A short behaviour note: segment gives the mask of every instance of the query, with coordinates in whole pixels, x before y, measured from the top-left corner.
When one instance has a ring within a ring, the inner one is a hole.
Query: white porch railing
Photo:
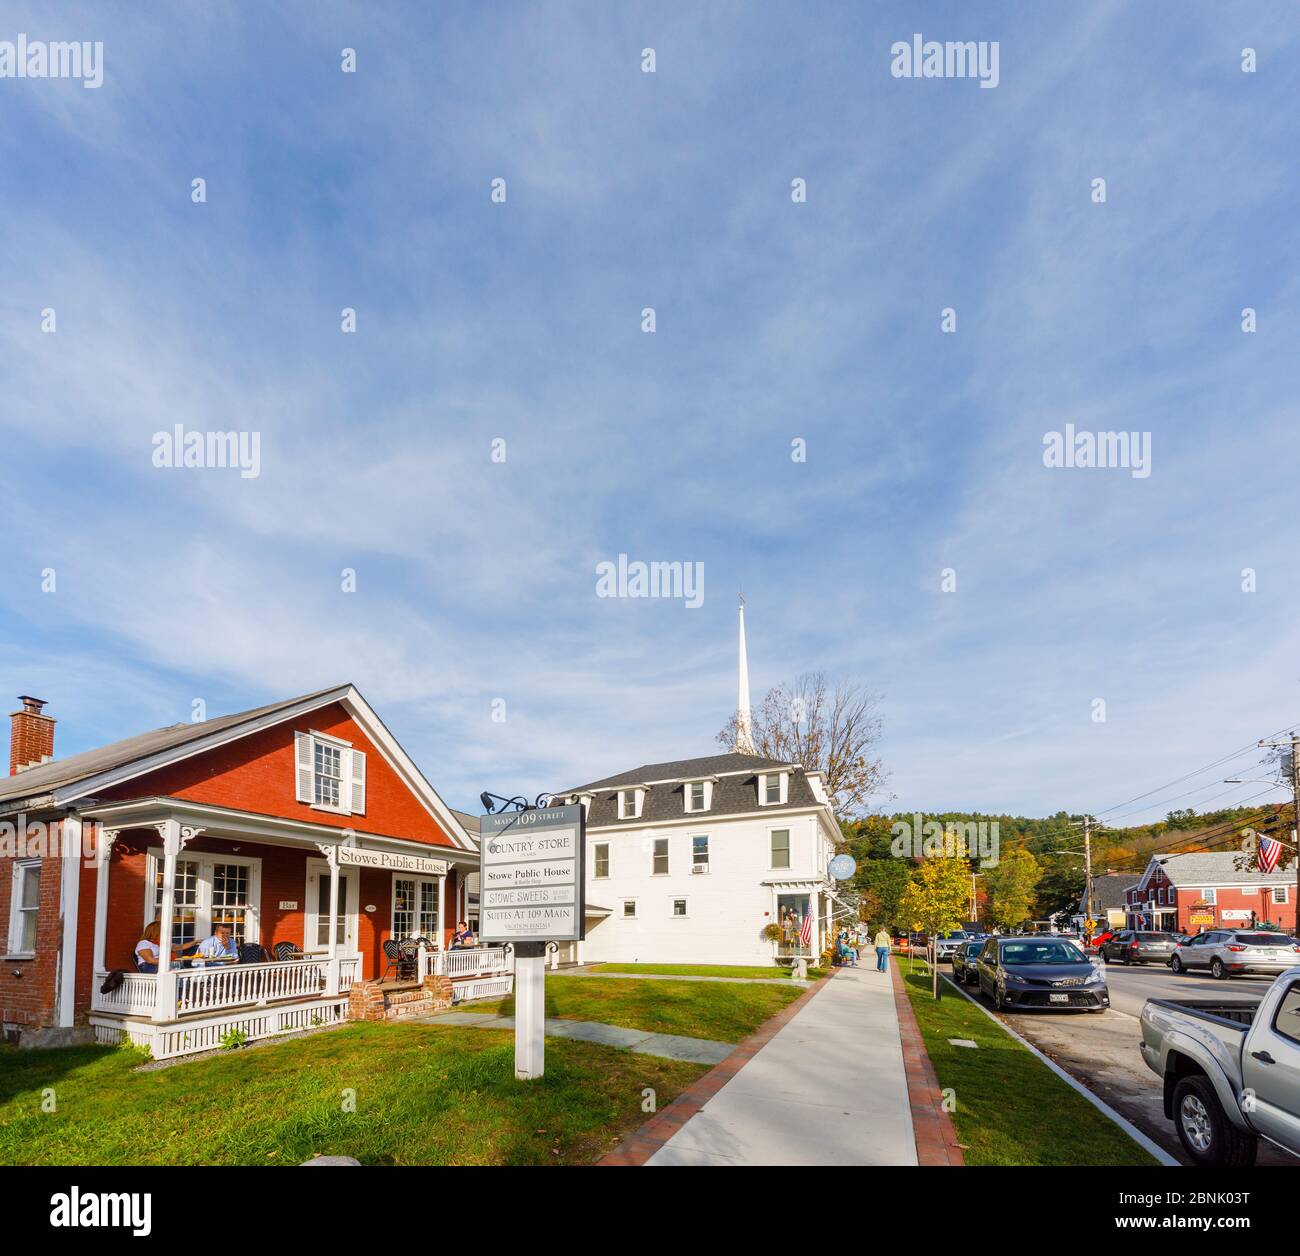
[[[94,974],[92,1010],[110,1011],[126,1015],[139,1015],[152,1016],[156,1005],[157,993],[156,976],[148,974],[128,973],[120,986],[106,994],[101,994],[100,990],[108,974],[101,972]]]
[[[158,1010],[160,984],[158,975],[127,973],[121,985],[105,995],[99,992],[107,974],[96,973],[92,1010],[167,1020],[226,1008],[345,993],[360,977],[360,958],[339,956],[337,989],[331,992],[329,978],[331,961],[327,958],[174,970],[170,980],[175,992],[170,1006]]]
[[[433,952],[431,957],[433,962],[432,972],[449,977],[454,981],[511,971],[509,959],[503,947],[485,947],[468,949]]]
[[[232,964],[228,966],[177,971],[176,975],[177,1011],[182,1014],[288,998],[307,997],[326,993],[328,960],[308,960],[257,964]]]

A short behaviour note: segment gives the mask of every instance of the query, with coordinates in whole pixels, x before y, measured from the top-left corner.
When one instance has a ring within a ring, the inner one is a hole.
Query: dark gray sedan
[[[980,991],[991,999],[998,1010],[1029,1008],[1039,1009],[1104,1011],[1109,1005],[1109,994],[1102,966],[1070,941],[1037,936],[990,939],[984,946],[976,966]]]
[[[1114,934],[1101,946],[1100,952],[1104,960],[1126,964],[1138,964],[1153,963],[1168,964],[1177,946],[1177,935],[1165,932],[1122,930]]]
[[[977,961],[985,945],[986,939],[981,938],[965,942],[955,950],[951,957],[951,961],[954,979],[964,985],[973,984],[977,979]]]

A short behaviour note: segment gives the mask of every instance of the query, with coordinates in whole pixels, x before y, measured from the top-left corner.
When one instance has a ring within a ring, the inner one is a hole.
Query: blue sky
[[[807,669],[879,689],[894,808],[1099,811],[1300,719],[1296,524],[1298,12],[1240,3],[864,4],[277,5],[0,4],[0,38],[103,40],[104,84],[0,78],[0,453],[8,506],[0,555],[0,692],[48,698],[61,754],[183,719],[199,697],[213,715],[347,680],[357,683],[452,804],[471,808],[477,792],[556,789],[645,762],[710,752],[734,701],[736,588],[745,589],[753,694]],[[1001,83],[892,78],[889,46],[912,37],[999,41]],[[595,597],[596,564],[617,557],[704,563],[705,604]],[[262,473],[153,467],[151,437],[175,426],[261,433]],[[1042,437],[1064,427],[1151,432],[1153,473],[1043,467]],[[357,334],[340,333],[341,308],[357,309]],[[940,333],[942,308],[957,310],[957,333]]]

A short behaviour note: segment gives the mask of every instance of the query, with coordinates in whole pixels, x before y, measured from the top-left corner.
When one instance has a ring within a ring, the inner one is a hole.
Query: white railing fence
[[[157,977],[150,974],[126,973],[120,986],[107,993],[100,993],[107,976],[106,972],[96,972],[93,979],[92,1010],[112,1011],[127,1015],[152,1015],[156,1006],[157,992]]]
[[[510,958],[503,947],[484,947],[468,949],[432,952],[433,972],[449,977],[454,981],[507,972],[511,970]]]
[[[177,1011],[182,1014],[252,1003],[326,994],[329,960],[308,960],[255,964],[233,964],[228,966],[178,971],[175,976]]]

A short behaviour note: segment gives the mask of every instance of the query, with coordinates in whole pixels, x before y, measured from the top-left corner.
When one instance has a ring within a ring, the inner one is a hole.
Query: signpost
[[[546,944],[553,942],[582,940],[584,934],[584,873],[585,819],[581,803],[557,807],[486,814],[480,818],[480,939],[487,943],[513,945],[515,962],[515,1074],[522,1080],[542,1077],[544,1069],[544,983]]]

